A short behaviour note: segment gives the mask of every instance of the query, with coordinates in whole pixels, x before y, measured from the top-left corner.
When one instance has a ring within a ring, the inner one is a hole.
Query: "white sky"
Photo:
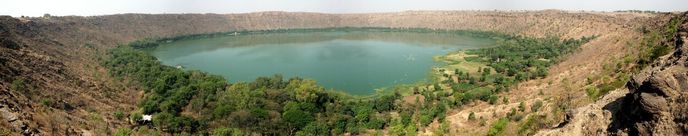
[[[46,13],[53,15],[79,15],[83,16],[125,13],[241,13],[263,11],[295,11],[337,13],[387,12],[414,10],[533,10],[548,9],[581,10],[609,11],[635,9],[642,10],[669,11],[688,11],[688,0],[472,0],[353,0],[0,0],[0,15],[23,16],[41,16]]]

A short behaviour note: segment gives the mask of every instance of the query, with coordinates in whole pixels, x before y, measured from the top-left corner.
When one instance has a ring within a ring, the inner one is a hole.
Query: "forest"
[[[433,87],[411,87],[416,98],[414,102],[403,101],[402,97],[408,97],[397,90],[378,93],[370,97],[356,97],[334,90],[325,89],[314,80],[299,78],[284,79],[280,74],[269,77],[260,77],[251,82],[241,82],[231,83],[222,77],[199,71],[189,71],[163,65],[154,57],[140,49],[159,46],[160,42],[192,38],[202,38],[229,34],[233,32],[183,36],[170,38],[146,39],[119,46],[108,53],[109,58],[101,64],[108,68],[110,74],[143,88],[145,96],[139,104],[139,110],[128,112],[130,120],[140,120],[143,115],[154,115],[152,124],[155,130],[165,133],[213,135],[248,135],[252,134],[275,135],[312,135],[371,134],[382,134],[384,128],[389,135],[413,135],[433,122],[440,123],[440,129],[434,131],[435,134],[445,134],[450,124],[445,118],[447,110],[478,100],[495,104],[499,98],[496,94],[519,82],[546,76],[548,68],[562,59],[567,54],[574,52],[582,45],[595,37],[583,37],[579,39],[535,38],[516,36],[494,32],[458,30],[404,29],[375,28],[330,28],[326,29],[309,29],[258,31],[252,32],[244,31],[240,33],[297,32],[326,31],[391,31],[452,33],[471,36],[497,39],[499,47],[465,50],[467,54],[477,55],[465,60],[487,64],[478,73],[456,70],[446,77],[459,76],[460,82],[440,81],[423,85]],[[120,132],[124,133],[132,131],[123,127]],[[144,128],[146,124],[137,124]]]

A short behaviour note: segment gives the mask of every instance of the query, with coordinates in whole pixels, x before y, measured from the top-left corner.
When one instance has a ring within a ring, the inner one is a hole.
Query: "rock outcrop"
[[[684,42],[688,39],[688,13],[684,13],[674,18],[679,20],[678,32],[666,38],[661,42],[660,46],[665,46],[673,48],[673,52],[661,57],[650,66],[634,76],[627,84],[629,92],[625,97],[620,111],[616,113],[613,121],[608,130],[611,134],[621,134],[626,133],[630,135],[688,135],[688,44]]]

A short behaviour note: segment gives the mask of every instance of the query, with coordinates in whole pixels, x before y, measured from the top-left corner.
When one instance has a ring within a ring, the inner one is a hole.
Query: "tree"
[[[317,85],[316,81],[312,80],[291,80],[285,89],[293,91],[295,94],[293,95],[297,98],[296,99],[302,102],[313,102],[317,101],[318,93],[321,93],[325,90],[321,87],[317,86]]]
[[[228,115],[232,112],[236,110],[230,105],[220,105],[216,107],[213,111],[213,117],[215,118],[219,118],[224,117]]]
[[[400,115],[401,116],[401,120],[400,120],[403,125],[407,125],[411,123],[412,121],[412,116],[407,112],[401,112]]]
[[[282,116],[283,120],[289,124],[294,128],[301,128],[305,126],[309,123],[315,120],[315,118],[309,113],[303,111],[299,109],[289,109],[284,112],[283,112]]]
[[[389,128],[389,135],[394,136],[400,136],[404,135],[404,129],[405,127],[403,123],[399,120],[393,120]]]
[[[372,106],[367,104],[361,103],[362,104],[354,105],[355,106],[353,110],[354,110],[354,117],[357,122],[366,122],[370,119],[369,118],[373,111],[372,110]]]
[[[233,108],[237,110],[245,109],[249,109],[257,106],[258,100],[251,96],[254,91],[253,92],[250,88],[250,84],[244,82],[240,82],[232,85],[226,89],[222,96],[228,101],[228,104],[232,104]]]
[[[228,129],[230,128],[221,127],[220,128],[216,128],[213,132],[213,136],[242,136],[246,135],[239,129],[235,128]]]
[[[406,136],[416,136],[417,134],[417,128],[415,124],[410,124],[408,125],[407,125],[405,129],[406,131]]]
[[[374,100],[375,102],[375,109],[378,111],[388,111],[393,109],[394,107],[394,101],[397,99],[395,95],[383,95],[378,98],[379,99]]]
[[[432,122],[433,118],[431,115],[425,114],[423,115],[421,115],[419,119],[419,121],[422,127],[424,127],[428,125]]]
[[[468,116],[468,120],[475,120],[476,118],[475,117],[475,113],[474,112],[470,112]]]
[[[223,128],[216,128],[213,132],[213,136],[231,136],[231,130],[230,130],[227,128],[221,127]]]
[[[384,127],[387,123],[386,121],[380,118],[370,118],[366,125],[368,127],[366,128],[373,129],[380,129],[384,128]]]
[[[315,122],[311,122],[300,131],[295,134],[298,136],[307,136],[305,135],[319,136],[330,135],[329,132],[329,128],[325,127],[328,125],[326,124]]]
[[[522,112],[524,112],[526,108],[525,102],[520,102],[519,105],[518,110]]]
[[[162,112],[155,115],[153,117],[153,122],[155,126],[159,127],[168,132],[176,133],[183,132],[194,132],[198,126],[198,122],[197,122],[191,118],[182,116],[176,116],[167,112]]]
[[[542,67],[538,67],[537,70],[536,74],[537,72],[537,77],[543,77],[543,78],[548,75],[548,72],[546,68]]]

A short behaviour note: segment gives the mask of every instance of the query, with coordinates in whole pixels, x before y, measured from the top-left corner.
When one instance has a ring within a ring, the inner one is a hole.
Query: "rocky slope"
[[[610,132],[614,133],[618,131],[622,133],[627,133],[631,135],[688,135],[688,43],[684,42],[688,39],[688,14],[682,14],[675,18],[679,22],[677,31],[662,41],[661,46],[668,46],[674,50],[667,55],[663,56],[650,67],[633,76],[631,81],[627,85],[630,92],[625,97],[622,102],[620,111],[614,116],[614,121],[610,126]]]
[[[3,119],[0,123],[0,131],[9,131],[15,133],[59,135],[94,134],[109,134],[116,128],[126,126],[127,122],[120,121],[113,115],[118,111],[132,111],[136,106],[140,91],[136,86],[129,86],[126,80],[109,77],[105,69],[98,64],[106,50],[114,47],[119,43],[125,43],[137,39],[240,30],[280,29],[289,28],[362,27],[430,28],[437,29],[465,29],[495,31],[519,35],[539,37],[552,36],[561,36],[565,38],[599,35],[607,41],[613,41],[617,35],[607,35],[611,33],[626,32],[640,27],[638,22],[649,19],[652,15],[632,13],[618,13],[570,12],[548,10],[544,11],[514,12],[486,11],[422,11],[391,13],[353,14],[337,14],[266,12],[242,14],[188,14],[166,15],[127,14],[83,17],[74,16],[58,17],[24,18],[0,17],[0,99],[0,115]],[[605,56],[599,50],[607,47],[599,40],[597,44],[584,45],[584,53]],[[591,65],[595,62],[581,61],[585,55],[562,62],[561,68],[582,63]],[[591,69],[570,71],[566,70],[555,70],[549,73],[567,73],[562,76],[585,75],[593,73],[580,73]],[[569,78],[578,84],[584,80],[585,76]],[[550,88],[554,93],[564,88]],[[593,66],[592,70],[601,68]]]
[[[685,42],[688,37],[688,14],[683,13],[679,14],[670,14],[662,15],[647,23],[647,28],[667,35],[651,45],[668,47],[669,53],[660,57],[649,66],[632,75],[625,88],[619,88],[593,103],[573,109],[568,114],[567,124],[558,128],[542,130],[538,135],[562,135],[566,134],[589,135],[686,135],[688,131],[687,123],[688,107],[686,96],[688,88],[688,64],[686,64],[688,57],[688,46]],[[672,28],[671,20],[675,20],[677,28]]]

